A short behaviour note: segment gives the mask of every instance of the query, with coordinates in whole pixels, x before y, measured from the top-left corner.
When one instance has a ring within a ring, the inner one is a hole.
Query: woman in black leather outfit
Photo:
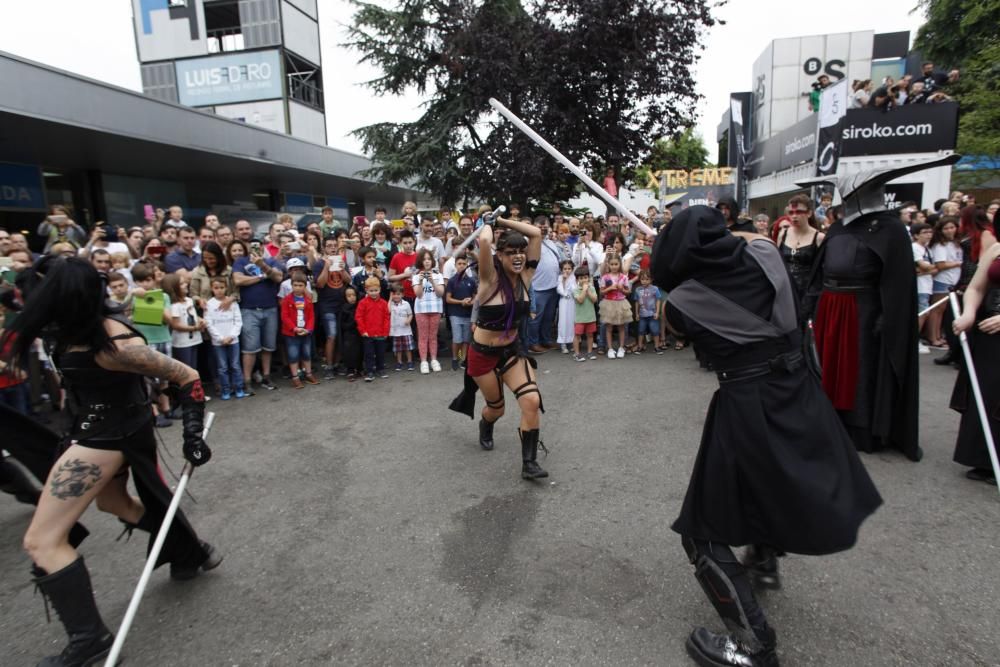
[[[476,299],[480,304],[468,355],[464,391],[449,405],[452,409],[474,417],[474,397],[477,389],[483,393],[486,404],[482,411],[479,426],[481,448],[493,450],[493,426],[504,413],[504,385],[513,391],[521,411],[519,434],[522,446],[522,479],[537,479],[549,476],[537,463],[542,403],[537,383],[534,359],[521,354],[518,339],[519,323],[528,316],[530,308],[529,287],[541,253],[541,230],[532,225],[513,220],[498,219],[497,223],[507,228],[494,247],[494,229],[488,223],[479,235],[478,265],[479,285]]]
[[[814,218],[812,201],[807,195],[797,195],[790,198],[787,210],[792,222],[778,237],[777,244],[782,258],[788,270],[800,301],[804,296],[813,264],[817,256],[819,246],[825,238],[824,234],[818,231],[818,224]]]
[[[87,568],[70,539],[71,528],[94,500],[100,510],[117,515],[128,527],[150,531],[150,547],[161,524],[172,495],[157,470],[156,447],[145,377],[159,377],[177,387],[183,418],[184,457],[195,466],[207,462],[212,454],[203,441],[204,393],[196,371],[149,348],[140,334],[106,306],[104,280],[88,262],[75,258],[45,258],[33,269],[35,273],[22,314],[5,333],[0,349],[10,349],[13,364],[24,357],[35,338],[44,337],[54,343],[54,360],[61,373],[73,422],[62,453],[53,465],[23,543],[32,560],[35,582],[60,617],[70,640],[61,655],[44,659],[39,665],[58,667],[92,665],[107,654],[114,640],[97,611]],[[170,563],[172,578],[187,579],[217,566],[223,558],[208,544],[199,540],[184,515],[178,511],[157,564]],[[131,497],[126,488],[130,469],[140,498]]]

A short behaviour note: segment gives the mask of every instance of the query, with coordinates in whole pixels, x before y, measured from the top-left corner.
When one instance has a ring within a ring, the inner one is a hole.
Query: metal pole
[[[156,538],[149,554],[141,576],[123,619],[108,657],[104,663],[106,667],[115,667],[122,648],[155,565],[179,506],[180,502],[193,471],[193,466],[189,463],[185,463],[181,476]],[[203,434],[203,439],[207,439],[208,434],[214,420],[215,412],[209,412],[206,416],[206,422]]]
[[[998,459],[994,440],[976,371],[974,366],[966,332],[959,333],[959,338],[963,351],[970,383],[972,388],[993,470],[995,478],[1000,480],[1000,463]],[[957,321],[962,314],[956,293],[950,292],[949,297],[954,317]],[[1000,491],[1000,484],[997,489]]]
[[[492,107],[524,133],[576,176],[596,194],[609,204],[615,208],[634,225],[648,236],[655,236],[656,232],[630,211],[620,202],[608,193],[587,175],[509,110],[495,98],[490,98],[489,102]]]

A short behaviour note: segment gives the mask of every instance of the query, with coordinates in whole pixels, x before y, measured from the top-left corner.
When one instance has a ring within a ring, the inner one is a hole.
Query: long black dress
[[[969,374],[963,363],[952,394],[950,407],[962,414],[953,459],[957,463],[974,468],[993,471],[984,435],[982,424],[972,391]],[[974,326],[967,334],[974,364],[976,370],[994,441],[1000,440],[1000,362],[1000,334],[985,334]],[[1000,314],[1000,259],[995,259],[991,265],[989,275],[989,288],[983,299],[976,320],[977,324],[984,319]]]
[[[911,243],[905,228],[895,214],[883,211],[864,215],[847,225],[840,221],[830,228],[817,256],[805,301],[808,314],[815,311],[814,327],[818,352],[823,366],[823,386],[840,415],[857,448],[866,452],[895,447],[912,460],[919,461],[923,454],[918,443],[918,390],[916,292]]]
[[[767,240],[747,242],[728,235],[712,242],[690,237],[679,249],[658,239],[653,262],[654,281],[669,292],[667,316],[672,325],[691,338],[715,368],[721,384],[710,403],[698,455],[679,518],[672,529],[688,537],[730,545],[765,544],[783,551],[805,554],[827,554],[852,547],[861,523],[881,504],[881,498],[861,463],[848,435],[817,380],[803,362],[793,292],[776,248]]]

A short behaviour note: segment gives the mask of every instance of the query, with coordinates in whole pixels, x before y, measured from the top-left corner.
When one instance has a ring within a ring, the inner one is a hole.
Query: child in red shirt
[[[388,302],[381,298],[381,281],[376,276],[371,276],[364,282],[366,297],[357,304],[355,316],[356,323],[363,342],[366,375],[365,382],[374,381],[374,377],[376,370],[382,379],[388,377],[384,364],[385,346],[390,330],[390,314]]]
[[[292,375],[292,386],[297,389],[303,388],[303,383],[299,376],[299,365],[301,361],[305,381],[314,386],[320,382],[312,375],[312,336],[314,328],[314,307],[308,291],[308,283],[305,275],[299,271],[292,275],[291,281],[292,291],[282,299],[280,308],[282,336],[285,338],[287,358]]]

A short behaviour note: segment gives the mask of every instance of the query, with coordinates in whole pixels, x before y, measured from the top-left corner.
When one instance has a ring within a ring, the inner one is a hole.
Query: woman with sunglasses
[[[789,226],[779,235],[777,243],[782,258],[788,270],[800,301],[805,294],[810,274],[817,255],[819,246],[826,236],[818,230],[818,224],[813,214],[813,205],[809,196],[800,194],[792,197],[789,201],[787,213],[791,221]]]
[[[519,325],[530,312],[529,288],[541,254],[541,230],[533,224],[497,218],[496,223],[507,228],[495,243],[493,221],[486,222],[479,236],[478,264],[479,286],[476,299],[479,304],[472,341],[469,348],[463,392],[451,403],[450,408],[474,418],[475,394],[477,389],[482,392],[486,403],[479,424],[479,443],[484,450],[493,450],[493,425],[504,413],[504,385],[513,391],[521,411],[519,432],[522,448],[522,479],[546,478],[549,474],[537,464],[542,403],[535,372],[537,365],[534,359],[522,354],[518,338]]]

